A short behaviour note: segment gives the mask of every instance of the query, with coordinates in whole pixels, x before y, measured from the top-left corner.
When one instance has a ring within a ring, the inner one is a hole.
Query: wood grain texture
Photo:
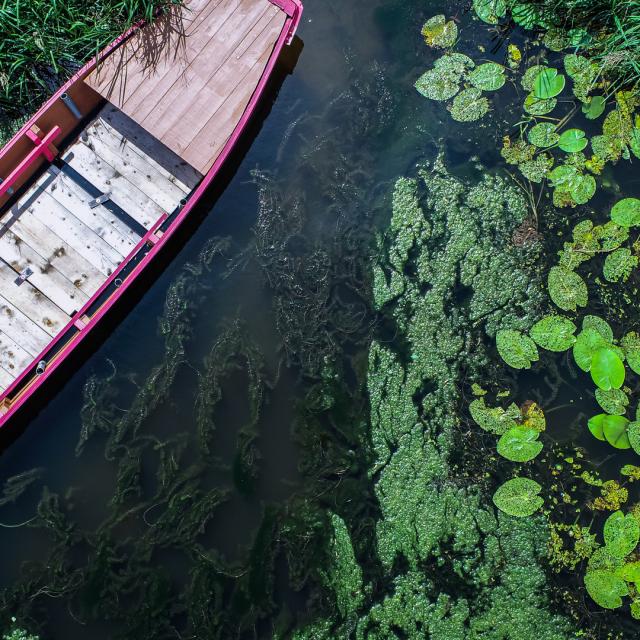
[[[192,0],[179,16],[173,15],[171,29],[165,24],[147,26],[123,45],[96,70],[88,76],[85,82],[119,108],[160,142],[204,175],[214,163],[242,116],[260,79],[287,18],[285,13],[267,0]]]

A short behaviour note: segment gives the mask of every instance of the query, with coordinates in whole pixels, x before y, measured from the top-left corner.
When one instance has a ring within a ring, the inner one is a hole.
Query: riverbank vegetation
[[[152,19],[157,12],[180,2],[182,0],[108,0],[100,2],[87,2],[83,0],[67,0],[55,2],[48,0],[6,0],[0,7],[0,129],[0,141],[5,140],[65,81],[89,59],[134,23],[143,18]]]

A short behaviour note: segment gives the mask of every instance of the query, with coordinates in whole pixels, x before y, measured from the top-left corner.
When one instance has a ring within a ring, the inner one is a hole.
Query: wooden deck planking
[[[18,374],[31,364],[36,354],[32,354],[28,352],[6,334],[0,330],[0,367],[5,371],[12,375],[12,378],[16,377]]]
[[[209,45],[216,53],[215,60],[205,68],[195,65],[188,67],[162,102],[162,106],[151,111],[147,118],[136,112],[141,125],[162,139],[167,140],[169,146],[181,155],[185,139],[189,144],[204,121],[217,109],[219,105],[209,102],[213,98],[217,101],[219,95],[224,94],[223,100],[228,97],[229,89],[224,77],[243,75],[241,68],[245,61],[242,57],[234,64],[229,64],[229,59],[235,56],[235,52],[242,44],[265,13],[273,15],[283,15],[281,11],[273,5],[265,6],[257,5],[254,0],[244,0],[220,32],[215,35]],[[188,86],[189,102],[180,97],[185,91],[185,85]]]
[[[211,103],[216,104],[217,108],[208,121],[204,122],[198,131],[197,135],[181,152],[183,157],[193,164],[197,165],[203,162],[209,157],[217,157],[232,134],[236,123],[241,117],[246,108],[251,96],[247,95],[245,87],[249,85],[255,86],[262,75],[271,53],[270,49],[265,50],[264,41],[275,40],[283,27],[279,23],[280,16],[276,15],[258,38],[256,46],[252,45],[247,50],[251,55],[243,56],[243,66],[238,71],[238,75],[235,80],[231,77],[225,77],[225,83],[232,91],[226,100],[218,94],[211,97]],[[253,56],[262,51],[261,58]]]
[[[127,256],[136,245],[140,236],[121,222],[108,210],[100,205],[94,208],[89,207],[89,202],[94,199],[70,178],[61,173],[55,181],[49,184],[41,183],[46,192],[97,235],[107,243],[123,258]]]
[[[153,26],[148,26],[121,47],[124,51],[90,74],[85,81],[166,146],[204,175],[214,163],[225,141],[230,137],[250,100],[287,19],[286,13],[267,0],[217,0],[203,5],[190,3],[192,21],[185,28],[185,35],[176,34],[173,46],[174,56],[149,62],[149,55],[140,54],[145,37],[142,32],[148,29],[147,40],[153,41]],[[200,145],[200,153],[192,151]],[[226,119],[231,113],[235,120]]]
[[[21,346],[25,350],[34,356],[34,357],[42,351],[51,340],[51,336],[25,315],[0,294],[0,330]]]
[[[19,274],[29,268],[33,273],[28,277],[28,281],[40,290],[67,314],[77,311],[88,301],[89,297],[60,272],[54,265],[46,260],[7,228],[4,232],[0,232],[0,257]]]
[[[104,279],[104,275],[87,260],[59,237],[27,211],[18,218],[12,218],[7,221],[3,220],[4,225],[2,229],[5,233],[9,230],[19,240],[31,248],[45,260],[47,264],[51,264],[84,293],[90,296],[99,288]]]
[[[0,290],[4,299],[18,309],[53,338],[67,323],[70,319],[69,315],[65,313],[27,280],[20,285],[15,284],[16,274],[6,263],[0,261]]]
[[[80,221],[56,200],[40,188],[35,192],[33,203],[29,209],[33,216],[51,231],[62,239],[100,271],[106,275],[110,275],[122,260],[120,254],[101,238]]]
[[[202,178],[202,174],[197,171],[166,146],[150,135],[127,115],[111,105],[107,105],[100,115],[105,128],[109,129],[113,136],[120,139],[120,145],[144,156],[145,161],[157,169],[164,177],[177,186],[187,195],[195,188]]]
[[[112,201],[127,213],[146,229],[150,229],[153,225],[163,214],[163,210],[136,187],[124,176],[94,153],[85,145],[79,142],[63,155],[63,160],[67,163],[102,192],[109,193]]]
[[[128,180],[163,210],[169,212],[173,211],[185,194],[178,186],[166,178],[154,165],[150,164],[141,152],[134,151],[131,144],[122,145],[103,120],[99,117],[87,130],[87,140],[85,144],[95,153],[120,173],[127,176]]]

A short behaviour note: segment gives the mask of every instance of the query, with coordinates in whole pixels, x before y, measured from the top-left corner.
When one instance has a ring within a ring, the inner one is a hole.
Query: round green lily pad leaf
[[[448,48],[454,45],[457,39],[458,33],[458,28],[453,20],[447,22],[444,15],[441,14],[431,17],[424,25],[421,32],[425,40],[426,44],[432,47]]]
[[[527,136],[530,143],[538,147],[543,148],[553,146],[559,141],[560,137],[555,131],[556,127],[553,123],[543,122],[545,123],[539,123],[534,126],[528,131]]]
[[[520,425],[517,425],[502,435],[498,441],[497,446],[497,451],[499,455],[511,461],[518,462],[526,462],[535,458],[541,451],[543,447],[543,443],[538,440],[539,434],[537,430]]]
[[[450,112],[453,119],[459,122],[468,122],[478,120],[488,113],[489,109],[489,103],[486,97],[482,96],[481,90],[474,87],[471,87],[460,92],[454,99]]]
[[[587,315],[583,318],[582,325],[582,329],[591,328],[595,330],[608,342],[612,342],[614,338],[613,331],[611,327],[606,320],[598,316],[592,315]]]
[[[464,54],[456,52],[446,52],[434,62],[434,68],[444,73],[448,72],[457,77],[458,80],[461,80],[463,75],[468,71],[474,68],[475,64],[471,58]]]
[[[524,90],[528,92],[533,91],[535,81],[540,72],[548,68],[543,65],[534,65],[526,69],[521,79],[521,84]]]
[[[605,414],[601,425],[604,438],[607,442],[616,448],[621,449],[629,449],[631,446],[627,431],[627,427],[629,423],[628,419],[623,416]]]
[[[588,300],[588,295],[587,286],[583,279],[575,272],[560,266],[555,266],[550,269],[548,277],[548,292],[553,302],[561,309],[565,311],[576,311],[578,307],[586,307]]]
[[[570,348],[576,341],[575,333],[576,329],[576,325],[569,319],[558,315],[550,315],[542,318],[541,320],[534,324],[530,331],[531,338],[541,347],[550,351],[559,352],[565,351]]]
[[[627,429],[627,434],[631,447],[636,454],[640,455],[640,421],[633,421],[628,424]]]
[[[540,358],[538,352],[535,342],[529,337],[516,330],[499,330],[496,335],[496,343],[498,351],[503,360],[510,366],[516,369],[527,369],[531,367],[532,362],[536,361]]]
[[[595,193],[596,189],[596,182],[594,177],[590,175],[578,175],[575,177],[575,181],[570,188],[570,194],[575,203],[581,205],[589,201]]]
[[[520,517],[525,517],[531,515],[544,505],[544,500],[539,494],[542,489],[541,485],[531,479],[518,477],[506,482],[497,489],[493,497],[493,501],[496,507],[509,515]]]
[[[539,24],[540,18],[539,8],[534,4],[526,2],[516,2],[511,8],[511,14],[515,23],[526,29],[532,29]]]
[[[450,99],[457,94],[460,89],[460,82],[458,77],[454,73],[439,70],[434,68],[427,71],[416,81],[415,88],[420,94],[429,99],[437,101],[442,101]]]
[[[574,128],[564,131],[560,136],[558,142],[559,148],[568,153],[575,153],[583,150],[588,144],[588,140],[586,137],[585,132],[580,129]]]
[[[501,435],[510,429],[516,426],[516,420],[521,419],[521,413],[518,407],[514,404],[510,405],[506,410],[500,407],[488,407],[483,397],[474,399],[470,404],[469,408],[472,418],[483,430],[496,435]]]
[[[587,424],[590,431],[594,437],[601,441],[605,441],[604,430],[604,419],[606,418],[606,414],[599,414],[589,419]]]
[[[610,282],[626,281],[634,270],[638,267],[638,257],[632,254],[631,250],[627,248],[620,248],[606,256],[603,270],[603,274],[605,279]]]
[[[596,351],[593,357],[590,370],[591,376],[595,384],[600,388],[606,391],[613,388],[619,389],[624,382],[625,376],[625,370],[623,362],[615,351],[608,347],[602,347]]]
[[[640,539],[640,526],[632,514],[625,515],[622,511],[616,511],[609,516],[605,522],[604,529],[604,539],[606,547],[611,554],[619,558],[623,558],[634,551]]]
[[[587,119],[592,120],[596,119],[605,112],[606,104],[606,99],[602,96],[594,96],[582,106],[582,111],[585,115]]]
[[[500,18],[504,17],[506,14],[506,4],[504,0],[473,0],[473,7],[477,16],[483,21],[489,24],[497,24]]]
[[[597,388],[595,391],[595,396],[598,403],[604,411],[611,415],[625,415],[629,403],[629,399],[625,392],[620,389],[616,389],[614,388],[607,391]]]
[[[628,365],[636,374],[640,375],[640,335],[633,331],[628,333],[622,338],[621,343]]]
[[[573,347],[573,355],[577,365],[585,372],[590,371],[594,354],[600,349],[606,347],[611,347],[610,343],[594,328],[590,327],[585,327],[578,335],[575,343]]]
[[[589,571],[585,574],[584,581],[586,589],[590,597],[600,606],[607,609],[616,609],[622,605],[622,597],[628,595],[629,591],[626,582],[614,574],[603,570],[597,570],[593,571]]]
[[[505,84],[506,80],[503,67],[497,63],[489,62],[478,66],[469,74],[468,79],[473,86],[484,91],[491,91],[500,89]]]
[[[640,583],[640,561],[636,561],[634,562],[629,562],[624,564],[616,573],[618,576],[627,582],[636,583]]]
[[[563,91],[565,84],[565,79],[564,75],[558,73],[557,69],[551,68],[544,68],[537,76],[534,82],[533,93],[536,98],[547,99],[552,98],[558,95]]]
[[[640,199],[636,198],[624,198],[616,203],[612,208],[611,213],[611,219],[622,227],[629,227],[640,226]]]
[[[526,98],[524,102],[524,108],[527,113],[538,116],[545,115],[554,110],[557,104],[557,99],[555,98],[544,99],[536,98],[534,94],[530,93]]]

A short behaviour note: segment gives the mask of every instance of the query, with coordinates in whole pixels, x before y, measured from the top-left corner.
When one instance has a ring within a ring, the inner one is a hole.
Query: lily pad
[[[526,29],[532,29],[539,24],[540,14],[537,6],[533,4],[525,2],[520,3],[516,2],[511,8],[512,17],[515,23]]]
[[[605,279],[610,282],[626,281],[634,270],[638,267],[638,257],[632,254],[630,250],[626,248],[620,248],[611,253],[606,257],[603,269],[603,274]]]
[[[536,79],[540,72],[548,68],[543,65],[534,65],[526,69],[521,79],[521,84],[524,90],[528,92],[533,91],[534,87],[534,83]]]
[[[473,86],[484,91],[491,91],[500,89],[505,84],[506,80],[503,67],[496,63],[490,62],[479,65],[469,74],[468,79]]]
[[[531,515],[543,506],[544,502],[543,498],[538,495],[543,488],[536,482],[527,478],[517,477],[506,482],[497,489],[493,497],[493,501],[496,507],[505,513],[517,517],[525,517]]]
[[[564,75],[558,73],[557,69],[551,68],[544,68],[537,76],[534,82],[533,93],[536,98],[547,99],[552,98],[558,95],[563,91],[565,84],[565,79]]]
[[[556,144],[561,138],[556,132],[556,126],[552,123],[543,122],[545,123],[539,123],[534,126],[528,131],[527,136],[530,143],[541,148],[550,147]]]
[[[605,412],[611,415],[625,415],[629,403],[629,399],[625,392],[620,389],[611,389],[607,391],[597,388],[595,391],[595,396],[598,403]]]
[[[461,80],[464,74],[475,67],[474,61],[468,56],[464,54],[456,52],[446,52],[434,62],[434,68],[442,72],[450,73],[456,76],[458,80]]]
[[[570,348],[575,343],[576,339],[575,335],[576,326],[570,319],[557,315],[546,316],[532,326],[530,333],[531,338],[541,347],[550,351],[559,352],[565,351]]]
[[[554,160],[548,153],[538,153],[532,160],[526,161],[519,164],[518,167],[523,176],[532,182],[539,183],[545,178],[553,167]]]
[[[627,434],[631,447],[636,454],[640,455],[640,421],[633,421],[628,424],[627,429]]]
[[[606,107],[606,99],[602,96],[592,96],[582,107],[582,111],[585,115],[587,119],[592,120],[596,119],[601,116],[604,112]]]
[[[582,330],[589,328],[596,330],[607,342],[612,342],[614,338],[613,331],[611,327],[606,320],[598,316],[592,315],[587,315],[583,318],[582,325]]]
[[[506,3],[502,0],[473,0],[473,7],[478,17],[483,21],[489,24],[497,24],[500,18],[504,17],[506,14]]]
[[[529,114],[538,116],[545,115],[554,110],[557,104],[557,99],[555,98],[544,99],[536,98],[532,91],[526,98],[524,102],[524,110]]]
[[[576,204],[584,204],[592,198],[596,190],[596,182],[594,177],[590,175],[578,175],[575,182],[570,189],[571,196]]]
[[[576,311],[578,307],[586,307],[588,300],[588,293],[586,284],[582,278],[575,272],[560,266],[555,266],[550,269],[548,277],[548,292],[553,302],[561,309],[565,311]]]
[[[606,391],[613,388],[620,388],[624,382],[625,376],[625,370],[623,362],[615,351],[608,347],[602,347],[596,351],[593,357],[590,370],[591,376],[595,384],[600,388]]]
[[[587,327],[577,336],[576,341],[573,347],[573,353],[576,363],[582,370],[586,372],[590,371],[593,357],[598,350],[604,347],[610,347],[609,343],[598,331],[591,327]]]
[[[597,570],[593,571],[589,571],[585,574],[584,581],[586,589],[591,598],[600,606],[607,609],[616,609],[622,605],[622,597],[628,595],[629,591],[626,582],[614,574],[603,570]]]
[[[604,421],[607,416],[606,414],[599,414],[589,419],[587,425],[590,431],[595,438],[601,441],[605,441],[606,439],[604,435]]]
[[[457,39],[458,33],[458,28],[454,21],[447,21],[444,15],[441,14],[431,17],[424,25],[421,32],[425,40],[426,44],[432,47],[448,48],[454,45]]]
[[[625,227],[631,227],[640,226],[640,199],[636,198],[624,198],[616,203],[611,210],[611,219],[619,225]]]
[[[621,449],[629,449],[631,446],[629,438],[628,439],[627,428],[629,421],[624,416],[610,415],[607,414],[603,422],[603,433],[607,442],[616,448]]]
[[[516,426],[516,420],[520,419],[521,415],[519,408],[514,404],[510,405],[506,410],[500,407],[488,407],[485,402],[484,398],[476,398],[470,403],[469,408],[473,420],[484,430],[495,435],[501,435],[510,429]]]
[[[538,351],[535,343],[532,339],[518,331],[514,330],[499,330],[496,335],[496,343],[498,351],[503,360],[510,366],[516,369],[527,369],[531,367],[532,362],[537,361],[539,357]]]
[[[627,363],[634,373],[640,375],[640,335],[634,331],[628,333],[622,338],[621,343],[627,362]]]
[[[634,551],[640,539],[640,526],[632,514],[625,515],[622,511],[616,511],[609,516],[605,522],[604,529],[604,539],[607,550],[613,555],[619,558],[623,558]]]
[[[585,132],[580,129],[574,128],[564,131],[559,137],[558,144],[559,148],[568,153],[575,153],[583,150],[588,144],[588,140],[586,137]]]
[[[584,102],[588,101],[588,94],[593,87],[599,72],[598,65],[592,62],[585,57],[574,54],[569,54],[564,57],[564,66],[567,73],[573,81],[573,94],[580,100]]]
[[[460,89],[460,78],[448,71],[444,71],[435,68],[427,71],[417,80],[414,86],[420,94],[429,99],[437,101],[444,101],[449,99],[456,95]]]
[[[536,431],[541,432],[546,429],[546,419],[542,409],[536,402],[531,402],[522,407],[522,421],[523,426],[530,428]]]
[[[538,440],[539,431],[519,425],[516,425],[500,437],[497,444],[497,451],[499,455],[511,461],[518,462],[526,462],[535,458],[541,451],[543,447],[543,443]]]
[[[454,99],[450,112],[453,119],[460,122],[468,122],[478,120],[488,113],[489,109],[489,103],[486,97],[482,96],[481,90],[475,87],[471,87],[460,92]]]

